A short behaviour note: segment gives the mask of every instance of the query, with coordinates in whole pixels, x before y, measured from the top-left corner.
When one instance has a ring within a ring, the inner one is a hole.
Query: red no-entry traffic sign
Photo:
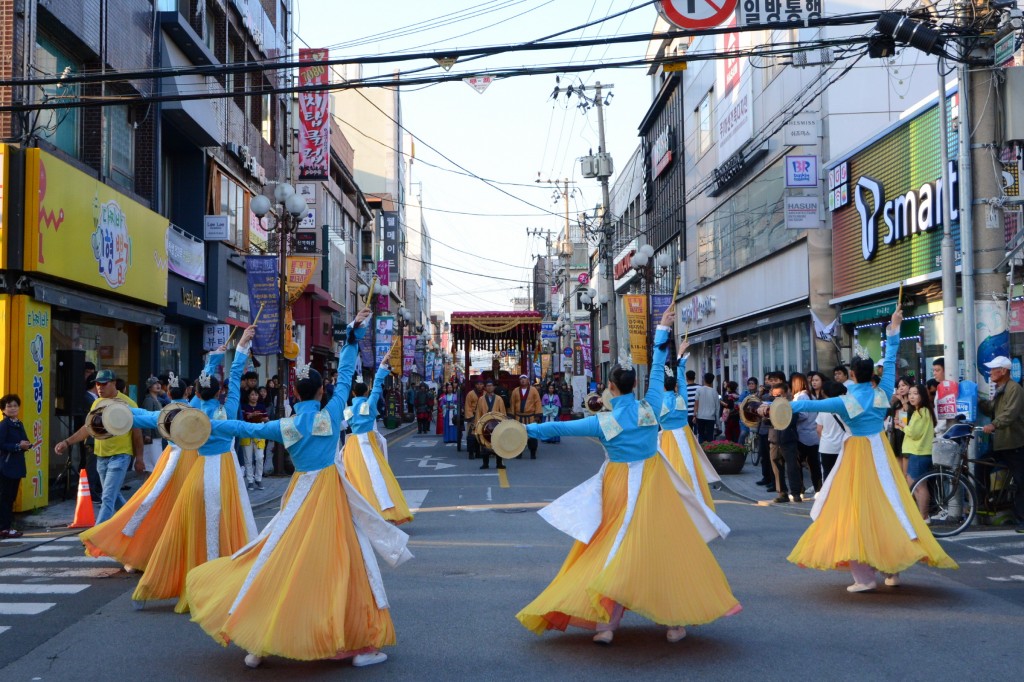
[[[659,0],[656,4],[658,10],[662,17],[675,26],[684,29],[697,29],[712,28],[718,26],[728,19],[735,12],[737,5],[737,0]]]

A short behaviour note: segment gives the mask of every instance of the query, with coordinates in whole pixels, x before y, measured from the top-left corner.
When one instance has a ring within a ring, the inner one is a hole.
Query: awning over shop
[[[840,314],[840,320],[842,324],[853,324],[858,322],[884,320],[890,318],[895,311],[897,302],[895,298],[891,300],[842,310]]]
[[[171,101],[164,103],[163,108],[164,115],[186,134],[200,147],[220,146],[222,142],[217,119],[210,100],[194,99],[195,100]],[[196,94],[210,91],[205,76],[193,75],[181,75],[163,80],[164,95],[170,96]],[[162,42],[163,52],[163,63],[165,68],[184,69],[195,66],[177,44],[164,37]]]
[[[143,308],[133,304],[118,302],[83,292],[73,290],[54,284],[38,282],[33,282],[32,291],[35,299],[55,306],[138,324],[160,327],[165,321],[164,315],[157,311]]]

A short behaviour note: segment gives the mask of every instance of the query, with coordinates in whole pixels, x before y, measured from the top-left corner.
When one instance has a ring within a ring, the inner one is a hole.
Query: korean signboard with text
[[[399,213],[392,211],[382,211],[379,216],[379,235],[383,250],[382,259],[388,262],[391,276],[388,281],[397,281],[398,262],[400,242],[400,236]]]
[[[716,60],[716,90],[718,101],[715,107],[717,128],[715,137],[718,148],[718,163],[723,164],[738,151],[753,135],[753,95],[752,80],[746,58],[741,56]],[[744,48],[747,39],[744,34],[735,32],[716,35],[716,51],[720,53],[737,53]],[[736,26],[736,18],[734,14],[725,25]]]
[[[330,148],[330,121],[329,112],[330,96],[327,89],[298,93],[299,117],[298,143],[300,180],[326,180],[329,176]],[[329,73],[327,67],[323,62],[328,59],[328,51],[324,49],[299,49],[299,59],[303,62],[317,62],[299,68],[298,73],[300,87],[323,85],[327,85],[329,81]]]

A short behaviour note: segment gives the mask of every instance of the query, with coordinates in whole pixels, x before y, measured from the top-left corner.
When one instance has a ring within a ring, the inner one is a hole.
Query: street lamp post
[[[290,236],[297,228],[299,217],[307,211],[307,205],[305,199],[297,194],[290,184],[283,182],[277,184],[274,189],[274,200],[282,208],[275,211],[270,198],[264,195],[255,196],[250,203],[250,209],[260,219],[269,214],[275,217],[274,227],[268,227],[268,231],[276,231],[279,237],[279,260],[280,276],[279,309],[279,370],[280,376],[277,415],[279,419],[284,417],[284,405],[287,395],[287,386],[289,382],[288,361],[285,354],[287,299],[287,267],[286,258]]]

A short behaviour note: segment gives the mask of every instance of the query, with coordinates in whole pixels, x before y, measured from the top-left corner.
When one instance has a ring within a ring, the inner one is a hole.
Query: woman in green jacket
[[[932,466],[931,455],[936,419],[930,397],[926,389],[919,385],[910,386],[908,397],[912,412],[908,423],[905,427],[899,419],[894,419],[894,427],[903,431],[902,453],[907,459],[907,481],[912,488],[917,480],[929,472]],[[927,486],[921,486],[915,493],[915,497],[925,522],[929,521],[927,511],[930,500]]]

